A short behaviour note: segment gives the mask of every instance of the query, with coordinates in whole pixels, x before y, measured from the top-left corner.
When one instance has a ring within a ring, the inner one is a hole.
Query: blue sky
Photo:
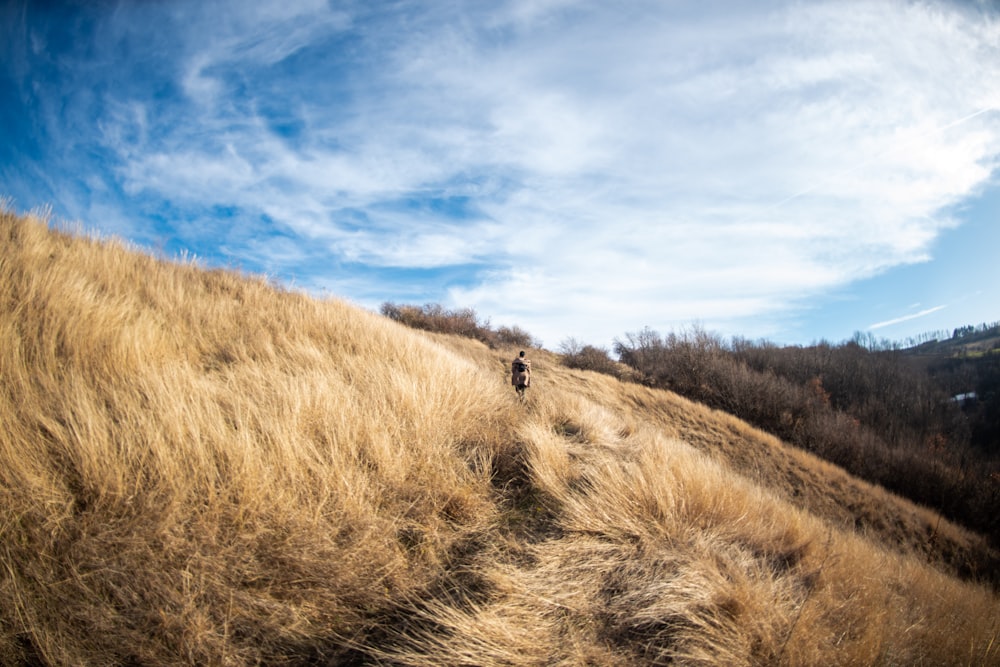
[[[0,192],[18,212],[50,207],[52,217],[168,255],[195,254],[205,265],[236,267],[321,296],[341,297],[374,311],[384,301],[474,308],[495,325],[518,324],[553,348],[568,337],[600,345],[646,326],[664,332],[698,324],[715,332],[794,344],[847,339],[857,330],[895,341],[929,331],[1000,320],[1000,170],[1000,13],[987,2],[772,1],[618,2],[560,0],[357,2],[314,0],[105,2],[4,2],[0,8]]]

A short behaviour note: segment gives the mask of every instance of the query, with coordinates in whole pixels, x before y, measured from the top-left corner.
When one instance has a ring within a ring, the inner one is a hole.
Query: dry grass
[[[998,599],[990,590],[955,576],[985,548],[974,536],[733,420],[673,396],[560,366],[551,353],[534,352],[535,379],[526,405],[518,404],[505,379],[512,350],[490,351],[477,342],[416,332],[337,301],[317,301],[238,274],[155,260],[121,245],[52,232],[44,223],[4,213],[0,222],[0,624],[0,664],[410,664],[492,665],[667,664],[1000,664]],[[919,532],[934,524],[934,540]]]

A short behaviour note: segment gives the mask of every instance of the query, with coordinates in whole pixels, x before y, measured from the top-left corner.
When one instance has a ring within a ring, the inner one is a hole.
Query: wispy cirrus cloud
[[[947,305],[941,305],[921,310],[921,311],[883,321],[869,325],[868,330],[874,330],[881,329],[905,322],[925,317],[933,314],[947,308]]]
[[[368,305],[410,293],[477,309],[499,322],[517,322],[550,342],[572,334],[603,342],[635,326],[667,327],[694,320],[765,336],[812,297],[895,267],[927,260],[937,238],[957,224],[949,209],[989,183],[1000,155],[1000,25],[995,14],[968,4],[879,2],[709,3],[697,7],[655,2],[630,3],[627,8],[571,0],[543,3],[369,5],[317,2],[259,2],[212,5],[184,2],[154,7],[124,4],[114,15],[97,15],[92,42],[97,51],[127,44],[138,57],[118,71],[128,82],[80,97],[70,126],[48,107],[49,138],[58,143],[89,123],[98,131],[80,136],[81,148],[104,156],[95,187],[81,185],[64,196],[71,216],[114,207],[157,220],[152,229],[131,228],[133,236],[162,234],[289,277],[306,286],[340,286]],[[83,86],[109,77],[110,54],[73,70]],[[173,49],[143,49],[145,38]]]

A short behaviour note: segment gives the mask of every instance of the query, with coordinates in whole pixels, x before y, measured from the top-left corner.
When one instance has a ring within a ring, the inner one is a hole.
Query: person
[[[531,364],[529,360],[525,358],[525,351],[521,350],[518,357],[514,359],[511,365],[511,384],[514,386],[519,397],[523,399],[525,391],[531,385]]]

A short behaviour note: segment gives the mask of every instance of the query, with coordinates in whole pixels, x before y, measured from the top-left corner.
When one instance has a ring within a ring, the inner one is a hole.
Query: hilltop
[[[942,336],[933,338],[905,348],[904,353],[913,356],[935,356],[941,358],[948,358],[964,356],[979,356],[985,354],[997,353],[1000,348],[1000,323],[995,324],[984,324],[977,327],[970,325],[955,329],[951,336]]]
[[[980,575],[996,566],[996,554],[983,537],[720,412],[671,393],[564,366],[559,354],[532,349],[535,384],[522,404],[506,382],[513,349],[455,336],[420,332],[337,300],[309,298],[254,277],[154,258],[118,242],[58,232],[39,220],[4,213],[0,219],[0,611],[0,664],[146,664],[627,665],[1000,664],[1000,599]]]

